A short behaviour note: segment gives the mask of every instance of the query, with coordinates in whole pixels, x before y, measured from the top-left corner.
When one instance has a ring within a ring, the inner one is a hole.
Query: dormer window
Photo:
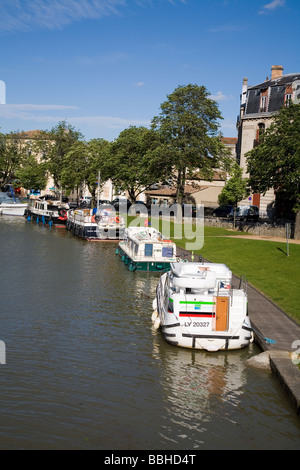
[[[284,101],[284,106],[288,106],[290,102],[292,99],[292,91],[293,93],[292,85],[287,85],[285,90]]]
[[[267,94],[265,93],[261,93],[260,100],[260,112],[266,112],[267,110]]]

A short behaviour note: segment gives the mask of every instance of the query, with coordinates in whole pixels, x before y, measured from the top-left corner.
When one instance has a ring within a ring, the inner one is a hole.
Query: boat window
[[[169,277],[167,277],[165,283],[165,288],[164,301],[165,307],[168,311],[173,313],[174,309],[173,308],[173,301],[170,297],[170,291],[169,289],[170,285],[169,281]]]
[[[166,258],[173,257],[173,248],[171,247],[163,247],[162,250],[162,257],[168,257]]]
[[[144,250],[145,256],[152,256],[153,252],[153,245],[151,244],[145,244],[145,252]]]

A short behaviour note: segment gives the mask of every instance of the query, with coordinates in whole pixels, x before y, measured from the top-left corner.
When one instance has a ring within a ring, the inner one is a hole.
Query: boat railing
[[[246,293],[247,293],[248,281],[246,277],[242,275],[240,278],[239,285],[239,289],[241,289]]]

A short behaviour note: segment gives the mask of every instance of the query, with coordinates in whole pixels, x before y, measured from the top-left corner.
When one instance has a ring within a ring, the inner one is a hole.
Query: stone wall
[[[284,238],[286,238],[286,223],[290,223],[291,231],[290,238],[293,238],[294,228],[294,222],[290,221],[280,221],[274,222],[260,221],[256,222],[236,221],[236,225],[235,230],[251,234]],[[206,216],[204,220],[204,226],[210,226],[221,227],[229,229],[233,229],[233,221],[228,219],[222,218],[215,218]]]

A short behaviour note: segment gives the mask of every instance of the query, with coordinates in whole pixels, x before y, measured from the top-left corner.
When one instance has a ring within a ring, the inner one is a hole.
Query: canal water
[[[300,423],[277,381],[270,372],[253,370],[244,365],[247,358],[260,352],[255,345],[240,351],[213,353],[185,350],[166,344],[159,331],[153,329],[151,319],[153,301],[158,274],[130,272],[115,254],[116,242],[86,242],[74,237],[63,229],[48,228],[19,218],[1,216],[0,221],[0,255],[1,271],[0,294],[0,340],[5,346],[5,363],[0,365],[0,449],[68,449],[139,450],[293,449],[300,448]]]

